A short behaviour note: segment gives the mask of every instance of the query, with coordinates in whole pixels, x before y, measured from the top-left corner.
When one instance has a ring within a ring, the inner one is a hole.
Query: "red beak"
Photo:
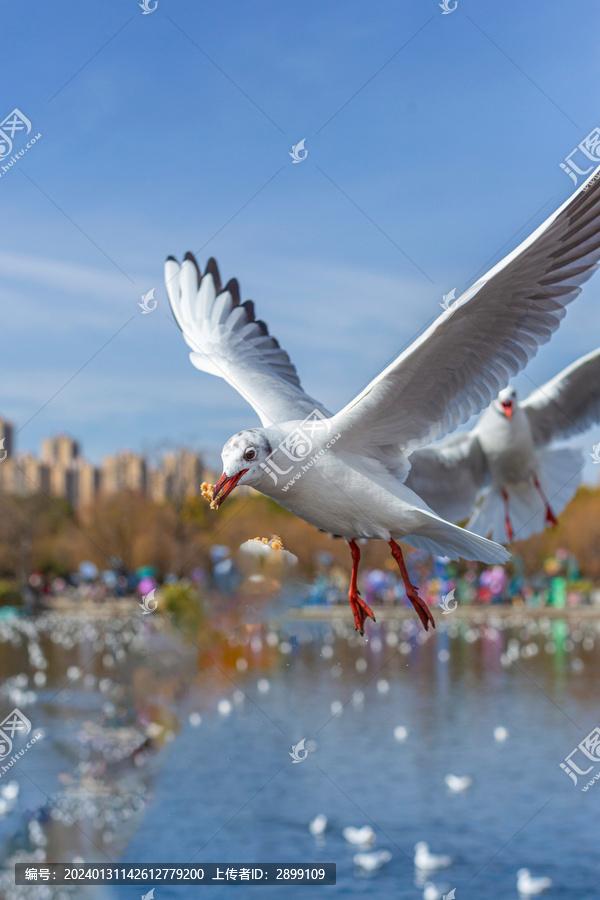
[[[248,471],[248,469],[244,469],[229,478],[224,472],[217,483],[213,492],[212,501],[217,501],[219,506],[223,503],[226,498],[234,489],[243,475]]]
[[[503,410],[506,417],[509,421],[511,419],[513,412],[513,403],[512,399],[507,401],[503,401],[502,404]]]

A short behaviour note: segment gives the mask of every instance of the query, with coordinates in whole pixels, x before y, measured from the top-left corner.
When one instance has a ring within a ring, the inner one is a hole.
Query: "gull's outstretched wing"
[[[406,453],[444,436],[487,406],[509,380],[536,354],[539,345],[549,340],[565,314],[565,307],[580,293],[580,285],[592,275],[600,258],[600,166],[587,182],[543,224],[533,234],[461,296],[436,322],[332,420],[335,428],[343,434],[337,446],[343,450],[343,442],[365,453],[377,453],[379,448],[394,444]]]
[[[600,422],[600,348],[578,360],[534,392],[520,404],[527,414],[532,431],[535,445],[541,447],[554,440],[569,437],[577,432],[583,432],[587,427]]]
[[[446,520],[457,523],[466,520],[471,516],[479,493],[489,482],[489,473],[485,457],[481,449],[479,442],[472,432],[459,432],[446,438],[439,444],[422,448],[410,455],[411,468],[405,483],[414,491],[439,515]]]
[[[327,410],[303,391],[295,368],[287,354],[270,334],[264,322],[255,319],[253,302],[249,300],[241,304],[238,283],[234,278],[222,289],[216,262],[210,258],[203,276],[192,253],[187,253],[181,266],[172,256],[165,263],[165,279],[168,296],[175,318],[191,351],[190,360],[198,369],[223,378],[242,395],[255,410],[265,426],[305,417],[316,409],[329,416]]]

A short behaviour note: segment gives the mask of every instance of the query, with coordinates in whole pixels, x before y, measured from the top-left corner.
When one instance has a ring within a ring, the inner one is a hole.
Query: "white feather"
[[[231,290],[220,290],[218,271],[215,262],[211,261],[202,277],[194,259],[189,253],[180,266],[172,257],[165,263],[165,281],[172,310],[186,342],[191,349],[190,360],[196,368],[225,379],[254,407],[264,425],[284,421],[293,416],[304,417],[316,409],[329,416],[327,409],[302,391],[296,371],[287,354],[269,334],[264,324],[255,320],[253,306],[250,302],[241,304]]]
[[[489,404],[510,377],[518,372],[535,354],[539,345],[548,341],[565,314],[566,306],[580,293],[580,285],[592,275],[600,256],[600,179],[594,181],[599,169],[551,216],[532,235],[473,285],[391,364],[333,419],[333,427],[344,432],[345,442],[373,448],[396,443],[406,452],[442,437]]]
[[[583,432],[588,427],[600,421],[600,348],[579,359],[533,393],[521,405],[528,416],[535,445],[541,447],[555,440]]]

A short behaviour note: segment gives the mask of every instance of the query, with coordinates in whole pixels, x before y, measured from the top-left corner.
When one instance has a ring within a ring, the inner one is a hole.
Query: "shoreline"
[[[488,606],[470,605],[459,607],[450,613],[444,614],[439,608],[431,607],[437,623],[459,621],[485,624],[496,618],[505,619],[541,619],[545,618],[553,620],[566,618],[589,621],[600,620],[600,605],[563,607],[530,607],[523,605],[496,604]],[[327,607],[309,606],[289,608],[285,619],[292,622],[321,622],[346,620],[351,625],[352,616],[349,606],[341,604],[336,606]],[[414,611],[410,607],[392,606],[372,606],[378,623],[385,621],[402,621],[414,618]]]

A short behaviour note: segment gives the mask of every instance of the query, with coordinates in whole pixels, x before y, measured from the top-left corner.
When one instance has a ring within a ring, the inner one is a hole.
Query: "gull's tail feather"
[[[440,556],[446,556],[455,560],[459,558],[478,561],[489,564],[505,564],[510,558],[510,553],[501,545],[472,532],[443,520],[436,516],[425,513],[426,519],[420,527],[418,536],[412,534],[399,538],[408,544]]]
[[[559,516],[574,495],[580,482],[584,463],[582,451],[578,449],[560,448],[539,451],[539,463],[538,480],[555,516]],[[532,535],[543,531],[546,526],[546,506],[532,482],[519,485],[507,487],[509,516],[515,540],[522,540]],[[491,488],[466,526],[478,534],[489,537],[494,541],[505,543],[509,540],[506,529],[504,500],[500,492]]]

